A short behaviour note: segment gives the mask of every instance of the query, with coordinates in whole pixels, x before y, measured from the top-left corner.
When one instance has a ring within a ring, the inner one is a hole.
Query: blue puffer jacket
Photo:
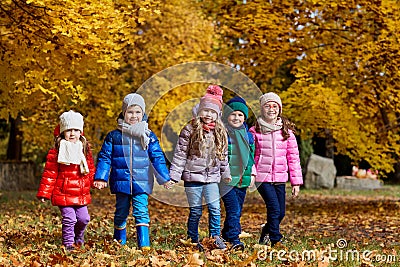
[[[94,180],[101,180],[107,182],[109,177],[109,182],[111,193],[139,194],[144,193],[151,194],[154,182],[153,175],[154,174],[159,184],[163,184],[170,180],[169,172],[166,166],[165,158],[156,136],[152,131],[150,134],[150,142],[147,150],[143,150],[141,143],[139,138],[133,138],[127,135],[123,135],[120,130],[116,129],[108,133],[102,146],[101,150],[98,155],[97,167]]]

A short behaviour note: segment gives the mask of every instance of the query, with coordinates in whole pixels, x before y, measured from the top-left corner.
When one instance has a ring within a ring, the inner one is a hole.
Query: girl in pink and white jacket
[[[261,244],[270,244],[273,246],[282,241],[282,235],[280,232],[280,224],[285,215],[285,208],[286,204],[285,199],[285,185],[290,175],[290,182],[292,186],[292,196],[297,197],[303,182],[302,173],[297,142],[294,133],[294,124],[290,122],[285,118],[281,116],[282,112],[282,103],[280,98],[276,93],[269,92],[260,97],[261,116],[257,118],[256,125],[249,130],[253,134],[255,145],[255,163],[253,166],[252,176],[258,191],[262,197],[266,205],[267,211],[267,222],[263,225],[259,242]]]

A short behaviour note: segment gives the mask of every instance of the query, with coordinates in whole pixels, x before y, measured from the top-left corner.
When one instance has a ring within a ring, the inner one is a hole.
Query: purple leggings
[[[59,208],[61,212],[62,218],[62,242],[64,246],[70,246],[74,244],[84,244],[84,234],[86,227],[90,220],[90,217],[88,211],[87,206],[60,206]]]

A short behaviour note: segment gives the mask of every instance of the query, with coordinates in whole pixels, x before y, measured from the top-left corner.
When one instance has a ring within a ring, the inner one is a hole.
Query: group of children
[[[248,186],[255,185],[266,204],[267,212],[267,221],[262,228],[259,243],[274,246],[284,238],[280,232],[280,224],[285,214],[285,184],[290,176],[293,197],[298,195],[300,186],[303,182],[298,149],[294,131],[294,125],[282,116],[282,102],[278,95],[271,92],[260,96],[261,115],[257,119],[256,124],[249,129],[245,121],[249,115],[249,110],[245,100],[237,96],[229,100],[223,108],[223,91],[218,85],[210,85],[198,104],[193,109],[193,118],[180,132],[171,166],[167,168],[165,157],[156,135],[148,128],[144,97],[134,93],[128,94],[123,100],[122,111],[117,120],[117,128],[107,134],[97,158],[97,163],[95,167],[90,147],[83,134],[83,116],[75,111],[64,112],[60,117],[60,123],[54,132],[55,146],[48,153],[44,170],[37,196],[43,202],[47,199],[51,200],[53,205],[59,207],[62,217],[62,242],[68,252],[84,245],[84,233],[90,218],[87,207],[91,200],[90,191],[92,187],[102,189],[109,186],[111,191],[116,197],[113,238],[122,245],[126,244],[127,236],[127,220],[131,205],[136,227],[138,247],[144,250],[150,248],[148,198],[153,188],[153,177],[168,190],[182,179],[189,206],[189,214],[187,224],[187,235],[200,251],[204,250],[199,237],[198,228],[202,214],[203,198],[207,206],[209,217],[209,236],[214,239],[215,248],[226,249],[226,243],[231,243],[230,249],[245,249],[239,237],[241,230],[240,220],[244,201]],[[226,215],[221,231],[221,214],[220,201],[221,197],[224,204]]]

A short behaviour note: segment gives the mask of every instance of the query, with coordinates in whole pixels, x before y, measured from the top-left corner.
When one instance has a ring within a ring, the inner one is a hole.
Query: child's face
[[[64,134],[65,140],[66,140],[70,142],[75,143],[80,140],[81,135],[81,131],[77,129],[70,129],[65,131],[64,130]]]
[[[240,111],[233,111],[232,114],[231,112],[227,118],[227,120],[229,125],[235,128],[237,128],[243,125],[245,118],[244,114]]]
[[[206,124],[216,121],[216,120],[218,116],[217,112],[211,109],[203,108],[205,109],[201,109],[198,116],[202,119],[203,123],[207,123]]]
[[[126,111],[124,117],[124,121],[129,124],[132,125],[142,121],[143,117],[143,113],[142,109],[138,106],[136,105],[132,105],[134,106],[129,106]]]
[[[264,119],[268,121],[272,121],[276,120],[279,114],[279,106],[276,102],[270,101],[269,101],[262,106],[262,114]]]

